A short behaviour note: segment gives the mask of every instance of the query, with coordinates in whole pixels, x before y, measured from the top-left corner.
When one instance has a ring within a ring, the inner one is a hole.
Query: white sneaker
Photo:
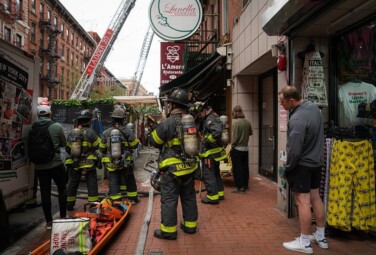
[[[324,249],[328,249],[328,244],[327,239],[318,240],[317,236],[316,236],[314,232],[311,236],[310,234],[310,238],[311,242],[313,242],[317,244],[320,248]]]
[[[298,237],[294,240],[289,242],[285,242],[283,243],[283,247],[289,250],[305,253],[310,254],[314,253],[311,245],[310,243],[308,246],[306,246],[300,242],[300,238]]]

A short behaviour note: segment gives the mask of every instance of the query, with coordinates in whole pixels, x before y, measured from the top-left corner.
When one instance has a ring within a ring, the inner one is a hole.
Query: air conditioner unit
[[[65,62],[65,57],[63,56],[61,56],[61,60]]]
[[[84,50],[81,50],[80,53],[83,54],[84,54]]]

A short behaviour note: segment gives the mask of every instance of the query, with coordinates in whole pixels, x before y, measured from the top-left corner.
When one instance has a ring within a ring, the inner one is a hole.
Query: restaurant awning
[[[117,102],[121,102],[126,103],[131,105],[140,104],[158,104],[158,98],[155,96],[113,96],[113,97]]]
[[[221,56],[216,51],[210,58],[193,68],[179,77],[164,85],[160,87],[160,95],[165,95],[169,93],[172,89],[177,87],[182,88],[190,92],[194,92],[196,98],[200,100],[205,100],[221,88],[219,80],[221,80],[221,82],[225,82],[225,69],[224,65],[225,57]]]

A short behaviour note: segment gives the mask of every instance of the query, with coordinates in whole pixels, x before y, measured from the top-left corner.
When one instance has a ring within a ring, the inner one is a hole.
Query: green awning
[[[215,82],[220,78],[224,77],[225,68],[223,65],[224,57],[215,52],[210,58],[193,68],[179,77],[164,85],[160,87],[160,95],[164,95],[169,93],[172,89],[177,87],[182,88],[190,92],[194,92],[197,98],[204,99],[208,97],[218,89],[218,84]]]

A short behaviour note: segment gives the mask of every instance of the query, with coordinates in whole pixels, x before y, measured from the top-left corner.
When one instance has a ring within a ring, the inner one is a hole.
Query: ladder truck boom
[[[136,71],[132,80],[132,84],[131,88],[132,88],[130,95],[132,96],[136,96],[137,95],[140,84],[143,74],[144,69],[153,39],[154,33],[150,26],[149,27],[146,34],[144,38],[143,45],[141,51],[139,60],[137,66]]]
[[[70,99],[87,99],[95,83],[98,73],[102,68],[107,57],[108,56],[113,44],[117,38],[130,12],[134,6],[136,0],[122,0],[122,1],[115,14],[109,26],[101,40],[97,46],[86,68],[74,90],[71,95]]]

